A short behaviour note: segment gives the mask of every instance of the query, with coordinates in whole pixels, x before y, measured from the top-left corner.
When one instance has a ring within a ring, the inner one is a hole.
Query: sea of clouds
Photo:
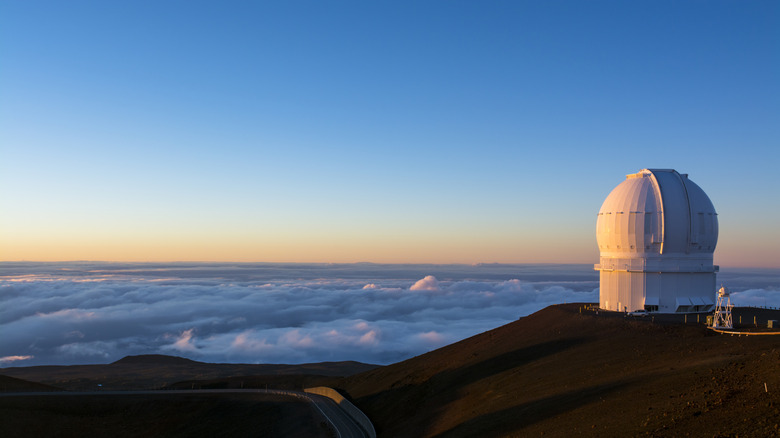
[[[181,356],[208,362],[259,363],[298,363],[351,360],[379,364],[397,362],[502,325],[555,303],[598,301],[598,276],[589,265],[473,265],[279,264],[226,264],[12,263],[0,263],[0,366],[59,364],[108,363],[128,355],[157,353]],[[718,276],[730,279],[735,304],[780,307],[780,270],[746,270]]]

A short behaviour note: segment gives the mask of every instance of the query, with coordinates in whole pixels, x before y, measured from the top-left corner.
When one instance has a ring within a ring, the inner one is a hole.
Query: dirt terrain
[[[581,303],[552,306],[515,322],[406,361],[346,378],[340,389],[372,419],[380,437],[624,436],[771,437],[780,435],[780,336],[732,336],[716,334],[695,322],[696,315],[683,316],[628,318],[618,313],[583,311]],[[762,310],[764,317],[778,319],[780,312]],[[753,321],[750,309],[742,310],[742,321]]]
[[[734,336],[719,334],[704,327],[705,315],[628,317],[620,313],[591,311],[583,303],[552,306],[512,323],[406,361],[383,367],[352,363],[305,365],[296,375],[288,365],[277,366],[275,375],[251,375],[242,365],[198,363],[179,358],[144,356],[98,366],[7,368],[0,372],[65,388],[93,387],[99,381],[121,388],[143,389],[155,385],[159,388],[289,388],[323,385],[337,388],[370,417],[380,437],[473,437],[535,436],[780,437],[780,336]],[[289,401],[221,395],[181,399],[160,390],[160,395],[95,397],[58,401],[45,395],[14,399],[0,397],[0,436],[107,436],[109,431],[122,430],[120,436],[321,436],[328,433],[306,407]],[[766,326],[766,319],[780,320],[780,310],[735,309],[734,318],[741,330],[765,331],[754,324]],[[52,390],[29,382],[31,390]],[[0,380],[19,386],[18,380]]]

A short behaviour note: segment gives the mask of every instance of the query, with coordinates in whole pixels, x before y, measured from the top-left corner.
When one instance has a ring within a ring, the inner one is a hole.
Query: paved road
[[[306,393],[305,396],[309,398],[320,411],[327,418],[337,431],[337,435],[341,438],[366,438],[367,434],[363,430],[350,416],[345,413],[334,400],[320,395]]]
[[[282,395],[298,398],[312,403],[328,422],[332,425],[338,438],[367,438],[366,434],[336,402],[326,397],[297,391],[268,390],[258,389],[220,389],[218,390],[159,390],[137,391],[107,391],[85,392],[34,392],[0,393],[0,397],[11,396],[83,396],[118,395],[160,395],[177,394],[186,395],[232,393],[264,393]]]

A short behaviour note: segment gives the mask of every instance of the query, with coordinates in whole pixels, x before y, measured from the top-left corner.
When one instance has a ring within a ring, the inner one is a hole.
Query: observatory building
[[[665,313],[710,311],[715,304],[716,274],[719,268],[712,263],[718,235],[717,213],[705,192],[685,175],[670,169],[644,169],[628,176],[606,198],[598,214],[597,225],[597,239],[601,262],[593,267],[600,272],[600,308],[615,311],[632,311],[644,309],[648,311]]]

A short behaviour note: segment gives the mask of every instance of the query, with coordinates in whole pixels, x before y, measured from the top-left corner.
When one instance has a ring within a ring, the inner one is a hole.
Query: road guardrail
[[[361,427],[365,430],[369,438],[376,438],[376,433],[372,423],[365,414],[336,390],[328,387],[305,388],[303,392],[320,395],[329,398],[335,402]]]

